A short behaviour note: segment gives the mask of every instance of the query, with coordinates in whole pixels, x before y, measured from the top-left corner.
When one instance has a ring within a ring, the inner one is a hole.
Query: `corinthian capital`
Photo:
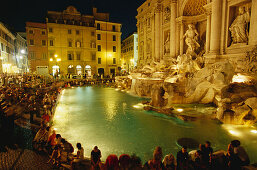
[[[155,12],[158,13],[162,12],[162,4],[158,3],[155,9]]]

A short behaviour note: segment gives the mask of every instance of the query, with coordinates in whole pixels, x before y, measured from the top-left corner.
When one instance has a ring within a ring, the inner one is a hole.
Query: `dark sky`
[[[106,12],[110,13],[110,20],[113,22],[117,22],[122,23],[122,38],[126,37],[134,31],[136,31],[136,21],[135,17],[137,14],[137,8],[146,0],[5,0],[1,0],[0,9],[0,21],[8,25],[15,31],[25,31],[25,21],[38,22],[45,22],[46,14],[48,10],[53,11],[63,11],[67,6],[72,5],[76,7],[81,14],[90,14],[92,10],[92,5],[98,8],[98,12]]]

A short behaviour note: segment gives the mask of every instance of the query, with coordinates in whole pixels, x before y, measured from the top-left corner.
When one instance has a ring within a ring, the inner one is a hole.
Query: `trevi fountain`
[[[212,117],[224,123],[246,125],[253,125],[257,120],[257,84],[256,80],[257,62],[257,33],[253,31],[257,29],[257,2],[245,0],[175,0],[169,1],[163,0],[147,0],[144,4],[139,7],[137,17],[139,53],[135,69],[127,76],[117,77],[118,87],[131,93],[141,97],[150,97],[151,101],[146,109],[148,109],[173,115],[173,104],[190,104],[194,103],[209,104],[213,104],[218,108]],[[190,115],[184,115],[183,119],[190,118]]]

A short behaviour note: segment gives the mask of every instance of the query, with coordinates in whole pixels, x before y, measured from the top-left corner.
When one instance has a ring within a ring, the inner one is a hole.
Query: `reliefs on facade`
[[[231,31],[232,43],[232,44],[243,43],[247,43],[248,41],[248,24],[250,21],[250,17],[249,12],[244,9],[246,8],[242,6],[240,7],[239,8],[239,14],[236,18],[232,23],[229,29]]]
[[[251,73],[255,73],[256,75],[257,71],[257,46],[251,51],[247,52],[247,54],[245,60],[245,68],[244,72]]]
[[[186,53],[187,54],[195,54],[196,48],[197,50],[200,46],[198,42],[198,38],[199,34],[196,29],[194,25],[193,24],[189,24],[188,27],[188,29],[184,35],[183,38],[185,38],[186,45],[188,46]]]
[[[171,15],[170,7],[166,7],[164,10],[164,24],[169,22],[170,20],[170,13]]]

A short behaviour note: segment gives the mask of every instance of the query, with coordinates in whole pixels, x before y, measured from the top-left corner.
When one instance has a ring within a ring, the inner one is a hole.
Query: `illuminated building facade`
[[[94,75],[101,74],[105,75],[116,74],[119,66],[121,50],[121,24],[109,22],[109,13],[98,13],[95,7],[93,10],[93,15],[84,15],[77,11],[76,7],[70,6],[62,12],[48,11],[46,20],[48,41],[49,71],[53,74],[58,73],[64,75],[71,74],[92,76]]]
[[[137,22],[139,45],[139,56],[138,65],[141,67],[154,62],[158,62],[162,61],[167,62],[171,62],[177,59],[177,57],[187,53],[187,45],[193,46],[194,44],[185,39],[188,37],[187,31],[193,28],[197,34],[196,38],[197,46],[196,54],[204,59],[205,64],[211,64],[221,60],[223,61],[228,60],[235,66],[237,72],[243,71],[246,64],[245,59],[247,52],[252,50],[257,44],[257,34],[255,30],[257,29],[257,0],[170,0],[146,0],[138,9]]]
[[[49,66],[48,54],[47,41],[47,33],[46,24],[30,22],[26,22],[27,45],[28,47],[28,61],[29,65],[30,73],[36,73],[40,74],[46,72],[48,72]]]
[[[15,46],[15,53],[17,64],[17,68],[18,66],[19,73],[25,73],[29,71],[28,62],[28,52],[27,48],[26,35],[23,35],[27,33],[22,34],[24,33],[16,33]]]
[[[18,73],[17,62],[16,63],[15,50],[15,36],[4,24],[0,22],[0,61],[0,73]]]
[[[129,72],[134,69],[137,65],[138,55],[138,34],[136,33],[134,33],[132,34],[122,41],[122,55],[121,59],[122,69],[124,71]]]

